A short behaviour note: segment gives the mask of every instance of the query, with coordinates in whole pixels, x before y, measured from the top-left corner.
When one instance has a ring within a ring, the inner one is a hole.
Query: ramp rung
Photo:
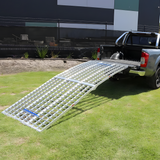
[[[70,109],[76,105],[82,98],[93,90],[102,83],[115,74],[122,71],[128,67],[127,65],[123,65],[119,64],[102,62],[96,61],[88,61],[90,62],[83,63],[63,72],[56,76],[51,79],[33,91],[24,97],[2,112],[4,114],[18,120],[24,124],[38,131],[42,131],[50,126],[65,113]]]
[[[74,82],[86,85],[93,87],[96,85],[92,84],[81,81],[76,80],[63,77],[57,76],[55,77],[58,78],[65,80]]]

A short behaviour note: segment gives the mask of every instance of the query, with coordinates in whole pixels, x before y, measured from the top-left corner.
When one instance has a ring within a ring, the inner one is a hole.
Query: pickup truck
[[[160,34],[158,33],[144,32],[125,32],[116,40],[115,45],[100,45],[100,46],[97,51],[97,60],[101,60],[103,61],[116,63],[127,64],[128,68],[121,73],[115,75],[110,79],[119,79],[120,77],[136,75],[146,77],[146,81],[149,85],[151,88],[156,89],[160,87]]]

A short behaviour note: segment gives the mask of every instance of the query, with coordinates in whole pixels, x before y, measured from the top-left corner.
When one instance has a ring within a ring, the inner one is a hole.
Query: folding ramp
[[[127,65],[97,61],[89,61],[71,68],[59,74],[48,81],[27,95],[5,110],[2,113],[13,118],[18,120],[24,124],[40,132],[52,125],[54,122],[70,109],[74,106],[86,95],[93,90],[94,90],[102,83],[108,79],[115,74],[124,70],[129,67]]]

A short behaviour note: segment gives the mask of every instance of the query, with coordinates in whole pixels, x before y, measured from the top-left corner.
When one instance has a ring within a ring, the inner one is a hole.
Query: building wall
[[[157,7],[160,6],[160,1],[158,0],[151,1],[149,0],[140,0],[139,5],[139,16],[138,20],[139,28],[140,28],[145,25],[150,30],[152,30],[152,28],[156,30],[157,30],[157,26],[159,30],[159,21],[160,9]]]
[[[33,0],[22,1],[16,0],[5,0],[0,6],[0,26],[15,26],[38,27],[47,27],[54,28],[58,26],[62,28],[86,29],[106,30],[118,31],[139,30],[143,30],[143,25],[150,26],[150,28],[154,25],[154,31],[158,31],[159,21],[159,9],[158,11],[159,0],[153,0],[155,1],[147,0],[86,0]]]
[[[124,31],[129,30],[137,30],[138,26],[138,18],[139,4],[139,0],[115,0],[115,4],[114,17],[114,30],[120,30]]]

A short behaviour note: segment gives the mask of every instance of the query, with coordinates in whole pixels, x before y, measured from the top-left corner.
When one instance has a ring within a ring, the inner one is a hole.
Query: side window
[[[126,43],[126,44],[130,45],[134,44],[132,45],[144,45],[147,46],[145,45],[151,46],[155,46],[156,45],[156,41],[157,37],[145,36],[131,35],[130,35],[127,40]],[[159,42],[159,46],[160,48],[160,44]]]
[[[156,46],[156,43],[157,37],[149,37],[148,40],[149,45],[154,46]]]
[[[127,44],[131,44],[131,36],[129,36],[127,40]]]
[[[148,41],[148,37],[141,37],[140,40],[140,44],[143,45],[149,45]]]
[[[127,44],[140,44],[140,38],[141,37],[137,36],[131,35],[133,36],[129,36],[127,40]]]
[[[133,36],[132,40],[133,38],[132,43],[134,44],[138,44],[139,46],[140,42],[140,37],[138,36]]]

